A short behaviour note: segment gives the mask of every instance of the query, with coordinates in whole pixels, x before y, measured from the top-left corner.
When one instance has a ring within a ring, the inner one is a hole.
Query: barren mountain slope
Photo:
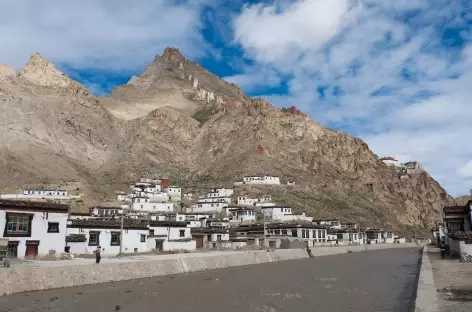
[[[4,189],[10,189],[29,183],[67,181],[75,181],[88,176],[90,171],[96,169],[114,153],[119,140],[114,130],[116,119],[82,86],[65,75],[38,54],[33,54],[27,64],[17,73],[5,65],[0,67],[0,153],[3,162],[0,168],[0,175],[7,178],[1,180],[0,187]]]
[[[230,186],[244,175],[272,174],[281,176],[284,181],[295,179],[297,186],[267,187],[252,187],[250,193],[271,195],[279,202],[293,205],[296,211],[303,211],[316,217],[337,217],[367,224],[380,224],[408,232],[413,228],[426,229],[439,221],[441,207],[454,201],[426,172],[402,177],[379,161],[364,142],[341,132],[330,130],[314,122],[307,116],[294,108],[281,110],[260,99],[251,99],[238,88],[213,75],[195,63],[187,60],[176,49],[168,48],[149,65],[141,76],[132,78],[128,84],[117,88],[109,96],[98,99],[90,95],[84,87],[66,77],[45,60],[35,55],[19,74],[4,66],[0,66],[1,141],[3,187],[44,180],[44,184],[80,180],[86,187],[85,198],[98,200],[111,199],[115,189],[127,190],[128,184],[145,172],[171,176],[175,183],[183,185],[186,189],[202,192],[205,187]],[[235,190],[241,194],[249,191],[243,187]]]

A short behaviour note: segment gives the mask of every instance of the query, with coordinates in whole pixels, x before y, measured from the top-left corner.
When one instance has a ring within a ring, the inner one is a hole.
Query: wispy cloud
[[[269,98],[280,104],[298,103],[301,109],[313,115],[317,121],[330,126],[345,129],[349,132],[363,137],[377,154],[397,156],[406,160],[418,160],[454,194],[464,193],[471,187],[470,162],[472,158],[472,146],[468,143],[471,127],[472,107],[468,101],[472,95],[470,87],[472,80],[472,45],[469,46],[471,16],[464,13],[468,8],[466,2],[447,0],[429,1],[425,0],[385,1],[378,0],[344,1],[304,0],[282,5],[272,4],[246,6],[234,21],[234,40],[244,48],[246,53],[260,68],[290,75],[289,94],[268,94]],[[268,37],[268,31],[274,35]]]

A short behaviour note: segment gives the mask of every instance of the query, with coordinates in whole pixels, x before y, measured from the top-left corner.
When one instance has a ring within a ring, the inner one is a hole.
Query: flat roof
[[[69,205],[65,204],[52,203],[48,202],[25,201],[9,200],[0,200],[0,210],[13,209],[36,210],[44,211],[65,212],[69,212]]]

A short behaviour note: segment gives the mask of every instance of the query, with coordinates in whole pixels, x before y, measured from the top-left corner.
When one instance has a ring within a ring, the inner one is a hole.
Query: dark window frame
[[[145,234],[141,234],[141,237],[140,242],[146,242],[146,235]]]
[[[58,233],[60,232],[59,227],[59,222],[48,222],[48,228],[47,233]],[[54,226],[55,226],[55,231],[54,228],[51,227]]]
[[[7,212],[5,216],[5,225],[3,237],[31,237],[32,225],[33,214],[10,213]],[[8,227],[9,221],[13,218],[21,218],[26,219],[27,223],[27,231],[22,232],[10,231],[9,232]]]
[[[185,230],[179,230],[179,237],[185,237]]]
[[[150,229],[149,231],[149,235],[152,236],[153,236],[155,232],[154,229]]]
[[[89,233],[88,246],[99,246],[100,244],[100,231],[90,231]],[[96,242],[92,242],[91,238],[93,233],[95,235],[97,236]]]
[[[110,246],[120,246],[121,234],[120,232],[111,232],[110,239]],[[116,236],[118,237],[117,241],[115,241],[114,242],[113,237]]]

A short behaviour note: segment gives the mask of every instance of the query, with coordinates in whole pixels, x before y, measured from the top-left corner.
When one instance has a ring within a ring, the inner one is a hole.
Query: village
[[[393,231],[376,227],[360,227],[354,223],[343,220],[315,220],[304,213],[295,214],[290,206],[277,204],[268,196],[258,197],[249,195],[235,196],[233,188],[215,188],[200,196],[184,192],[181,187],[172,185],[169,179],[142,178],[130,187],[130,192],[116,192],[116,200],[120,205],[90,207],[89,212],[74,212],[65,201],[78,197],[64,190],[27,189],[21,194],[0,194],[0,227],[4,229],[2,233],[4,256],[10,259],[67,259],[90,256],[100,245],[102,256],[109,257],[146,253],[186,252],[222,250],[312,248],[319,246],[333,246],[404,243],[406,238],[397,236]],[[290,181],[282,183],[280,178],[275,176],[252,176],[235,183],[233,187],[252,186],[289,187],[296,182]],[[195,202],[184,208],[183,200]],[[59,199],[62,203],[53,202]]]

